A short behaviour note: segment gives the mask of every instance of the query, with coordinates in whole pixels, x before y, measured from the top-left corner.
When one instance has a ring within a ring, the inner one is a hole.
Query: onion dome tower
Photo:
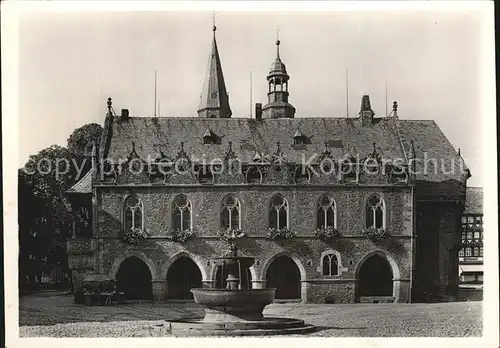
[[[293,118],[295,113],[295,109],[288,101],[288,81],[290,77],[287,73],[285,64],[281,61],[279,49],[280,43],[279,36],[276,41],[277,55],[275,61],[272,63],[270,71],[267,77],[269,87],[268,94],[268,102],[262,109],[262,118]]]
[[[211,54],[210,54],[207,73],[200,98],[200,102],[198,110],[198,117],[215,118],[231,118],[232,112],[229,103],[229,99],[226,88],[216,41],[215,33],[216,31],[215,21],[214,19],[213,30],[213,37]]]

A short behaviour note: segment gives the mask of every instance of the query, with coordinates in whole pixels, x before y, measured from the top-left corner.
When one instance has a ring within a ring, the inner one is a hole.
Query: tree
[[[19,259],[19,272],[20,290],[27,279],[32,282],[42,269],[50,270],[55,266],[67,268],[66,238],[71,236],[72,215],[70,203],[64,193],[79,180],[78,174],[85,174],[86,170],[78,172],[81,162],[90,156],[89,147],[94,142],[99,143],[103,128],[96,124],[89,124],[75,130],[68,140],[68,148],[54,145],[42,150],[37,154],[31,156],[25,166],[18,171],[18,209],[20,254]],[[90,161],[86,162],[85,167],[90,168]]]
[[[103,128],[98,124],[92,123],[83,126],[75,130],[70,136],[67,141],[67,148],[72,155],[76,163],[81,167],[83,163],[83,167],[82,174],[86,173],[91,167],[91,157],[93,144],[95,144],[97,149],[99,148]]]
[[[91,156],[92,145],[94,141],[97,147],[99,146],[102,132],[103,130],[99,124],[95,123],[91,123],[83,126],[75,130],[70,136],[67,141],[67,147],[70,152],[74,156],[83,158]]]
[[[19,231],[19,288],[22,292],[26,282],[33,283],[36,275],[36,266],[33,257],[35,253],[36,245],[36,224],[37,216],[41,216],[40,212],[43,205],[43,203],[39,198],[35,196],[33,190],[26,173],[21,168],[18,172],[19,185],[18,183],[18,205],[19,217],[18,221]]]
[[[44,268],[50,269],[56,265],[63,267],[68,263],[65,255],[65,241],[69,234],[71,223],[71,215],[69,202],[64,195],[64,191],[68,189],[74,183],[76,176],[76,169],[71,163],[71,156],[68,149],[54,145],[40,151],[37,155],[32,155],[24,168],[20,169],[18,173],[19,185],[19,211],[20,271],[24,277],[26,274],[31,281]]]

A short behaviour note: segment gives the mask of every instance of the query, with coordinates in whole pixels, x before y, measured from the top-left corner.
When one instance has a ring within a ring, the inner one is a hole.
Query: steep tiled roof
[[[90,169],[84,176],[83,178],[79,180],[76,184],[66,191],[66,193],[74,194],[75,193],[81,193],[83,194],[92,192],[92,177],[93,169]]]
[[[391,158],[404,158],[404,154],[396,133],[394,125],[395,119],[379,119],[372,127],[362,127],[357,119],[349,118],[306,118],[284,119],[265,119],[261,120],[237,118],[225,119],[191,118],[140,118],[129,118],[120,122],[119,118],[114,119],[112,133],[108,147],[108,157],[116,160],[127,157],[132,149],[132,142],[136,142],[135,149],[142,159],[155,158],[160,147],[166,156],[174,158],[179,150],[180,142],[184,142],[184,149],[188,154],[200,159],[204,154],[207,161],[216,158],[223,158],[230,141],[237,157],[244,162],[250,162],[258,151],[265,156],[275,153],[278,141],[287,162],[301,163],[303,156],[306,160],[315,155],[318,159],[325,149],[325,141],[335,159],[343,158],[347,150],[358,153],[363,158],[373,151],[373,143],[376,143],[377,150],[384,156]],[[293,146],[293,136],[299,127],[304,134],[310,134],[310,144],[297,146]],[[221,144],[203,144],[203,136],[207,128],[221,138]]]
[[[466,192],[466,205],[465,209],[464,214],[483,214],[483,187],[467,187]]]
[[[132,117],[124,119],[117,117],[108,117],[103,134],[102,152],[107,158],[117,161],[125,159],[131,154],[133,141],[137,155],[145,161],[151,161],[160,154],[169,158],[176,158],[182,142],[184,151],[195,159],[209,161],[216,158],[221,160],[228,150],[229,141],[237,158],[244,162],[252,162],[257,153],[263,157],[274,154],[279,146],[287,162],[300,163],[313,157],[318,161],[326,146],[335,160],[342,158],[348,153],[359,154],[361,159],[373,152],[373,143],[376,143],[376,151],[382,158],[407,160],[412,158],[414,153],[417,159],[416,166],[417,200],[465,200],[465,185],[469,170],[464,166],[460,167],[463,160],[434,121],[400,120],[392,117],[374,119],[374,124],[370,126],[362,126],[359,118],[319,118],[265,119],[259,120],[244,118],[215,119],[190,117],[180,118],[170,118]],[[302,134],[308,134],[309,140],[307,144],[294,145],[293,137],[298,128]],[[218,143],[204,144],[203,137],[207,128],[221,139]],[[443,162],[445,171],[440,170]]]
[[[411,147],[410,143],[413,142],[416,159],[416,178],[418,187],[417,194],[417,198],[422,199],[438,199],[461,200],[465,200],[465,181],[468,176],[468,170],[465,164],[452,145],[435,122],[431,120],[399,120],[398,125],[401,132],[401,139],[408,156],[411,157]]]

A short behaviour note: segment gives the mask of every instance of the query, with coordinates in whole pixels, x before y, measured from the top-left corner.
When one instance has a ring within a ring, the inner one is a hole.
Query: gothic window
[[[221,218],[221,227],[227,229],[241,229],[241,221],[240,216],[241,208],[240,201],[235,197],[229,194],[224,200],[222,205]]]
[[[190,230],[192,226],[191,222],[192,206],[190,202],[185,195],[178,195],[174,200],[172,204],[172,225],[173,229],[181,231]]]
[[[357,174],[358,176],[358,165],[352,160],[346,160],[342,162],[341,166],[342,180],[346,182],[356,182],[358,179]]]
[[[326,157],[320,160],[319,167],[320,174],[329,175],[335,174],[336,173],[336,169],[335,164],[330,158]]]
[[[203,184],[209,183],[213,183],[215,178],[212,169],[212,167],[202,165],[204,166],[199,166],[197,169],[197,174],[199,182]]]
[[[75,232],[77,236],[87,238],[91,238],[93,234],[91,223],[90,213],[89,208],[85,206],[81,206],[76,210],[74,218],[75,228]]]
[[[263,178],[262,171],[256,166],[251,166],[246,169],[246,171],[245,175],[247,183],[261,183]]]
[[[280,195],[276,195],[272,198],[271,202],[269,216],[269,223],[271,228],[278,228],[276,229],[288,228],[288,203],[284,197]]]
[[[461,248],[459,251],[459,256],[462,257],[464,256],[464,248]]]
[[[124,219],[123,224],[124,229],[128,230],[134,228],[144,229],[143,208],[143,204],[141,200],[134,195],[129,195],[124,202]]]
[[[324,195],[318,202],[317,215],[317,228],[336,227],[336,208],[334,199],[328,195]]]
[[[368,199],[366,207],[366,227],[385,228],[385,218],[384,216],[385,212],[385,208],[384,203],[382,199],[379,195],[375,194]]]
[[[334,276],[338,275],[338,260],[336,255],[332,254],[328,254],[323,257],[322,262],[323,275],[326,276]]]
[[[310,182],[311,178],[311,170],[306,166],[302,166],[300,165],[296,167],[295,172],[295,182],[298,183],[306,183]]]
[[[401,166],[394,165],[390,170],[390,176],[394,182],[406,182],[408,177],[407,174],[407,170],[405,167]]]
[[[374,174],[378,172],[379,168],[379,163],[376,158],[372,157],[368,157],[364,162],[364,168],[366,171],[366,172]]]

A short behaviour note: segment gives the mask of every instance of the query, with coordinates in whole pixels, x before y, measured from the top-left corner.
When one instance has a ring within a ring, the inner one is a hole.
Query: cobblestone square
[[[482,302],[457,302],[453,303],[419,304],[358,304],[354,305],[344,304],[272,304],[265,309],[264,315],[298,318],[318,327],[317,331],[304,337],[322,336],[327,337],[472,337],[482,335]],[[153,335],[152,327],[163,320],[198,316],[203,313],[203,309],[193,303],[164,303],[160,304],[142,303],[126,304],[112,307],[76,305],[72,303],[72,296],[54,293],[21,296],[19,313],[20,337],[147,337]]]

